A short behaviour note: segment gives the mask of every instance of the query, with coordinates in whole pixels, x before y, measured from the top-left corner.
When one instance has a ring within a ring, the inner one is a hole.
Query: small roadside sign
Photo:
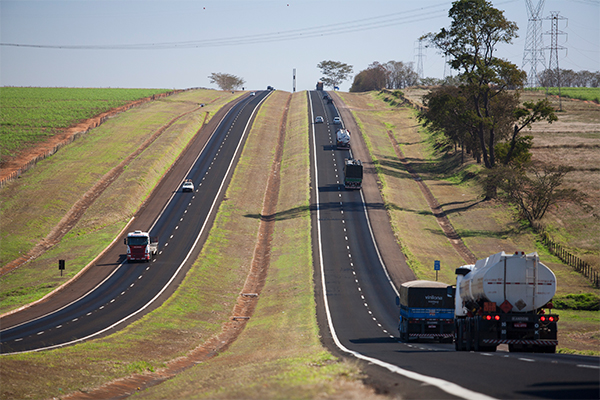
[[[63,270],[65,270],[65,260],[61,260],[63,259],[59,260],[59,269],[61,273],[61,277],[63,274]]]
[[[435,260],[434,263],[434,269],[436,272],[436,281],[438,281],[438,271],[440,271],[440,262],[439,260]]]

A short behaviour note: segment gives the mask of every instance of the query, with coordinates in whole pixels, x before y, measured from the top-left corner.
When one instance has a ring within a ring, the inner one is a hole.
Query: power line
[[[265,43],[292,40],[334,35],[377,29],[426,20],[445,15],[447,11],[447,4],[439,4],[432,6],[424,7],[417,9],[367,18],[315,27],[297,29],[279,32],[212,39],[170,42],[150,43],[95,45],[53,45],[10,43],[0,43],[1,46],[47,49],[82,50],[150,50],[181,49],[207,47],[215,47]]]

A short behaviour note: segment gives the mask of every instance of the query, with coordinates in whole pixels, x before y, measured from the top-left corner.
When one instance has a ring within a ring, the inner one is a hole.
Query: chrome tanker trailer
[[[537,253],[526,254],[519,252],[508,254],[502,252],[477,261],[475,265],[465,265],[456,270],[457,279],[455,298],[455,346],[457,351],[495,351],[498,344],[508,344],[509,351],[555,352],[557,341],[557,327],[558,315],[548,313],[544,310],[552,307],[551,301],[556,291],[556,277],[548,267],[541,263]]]

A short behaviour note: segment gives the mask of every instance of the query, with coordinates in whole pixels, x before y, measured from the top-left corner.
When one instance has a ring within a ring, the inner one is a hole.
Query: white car
[[[322,123],[324,122],[324,118],[321,116],[317,116],[315,119],[315,123]]]
[[[194,185],[192,181],[188,179],[183,183],[182,188],[181,187],[182,192],[191,191],[189,192],[194,192]]]
[[[337,116],[333,118],[333,124],[334,124],[338,125],[342,123],[341,118]]]

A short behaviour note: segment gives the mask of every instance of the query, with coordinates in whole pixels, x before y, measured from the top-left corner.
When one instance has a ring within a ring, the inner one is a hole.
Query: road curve
[[[82,276],[55,296],[20,312],[5,316],[1,321],[3,329],[0,333],[2,354],[53,348],[108,334],[125,326],[158,306],[172,294],[198,255],[239,157],[250,126],[257,109],[271,92],[263,91],[240,99],[225,112],[212,118],[219,121],[212,134],[195,139],[188,147],[184,154],[159,185],[149,200],[136,216],[130,228],[150,230],[151,235],[160,238],[159,254],[148,263],[126,263],[124,257],[125,247],[122,243],[122,238],[118,238],[107,252]],[[197,187],[195,193],[183,193],[178,189],[185,178],[192,179]]]

